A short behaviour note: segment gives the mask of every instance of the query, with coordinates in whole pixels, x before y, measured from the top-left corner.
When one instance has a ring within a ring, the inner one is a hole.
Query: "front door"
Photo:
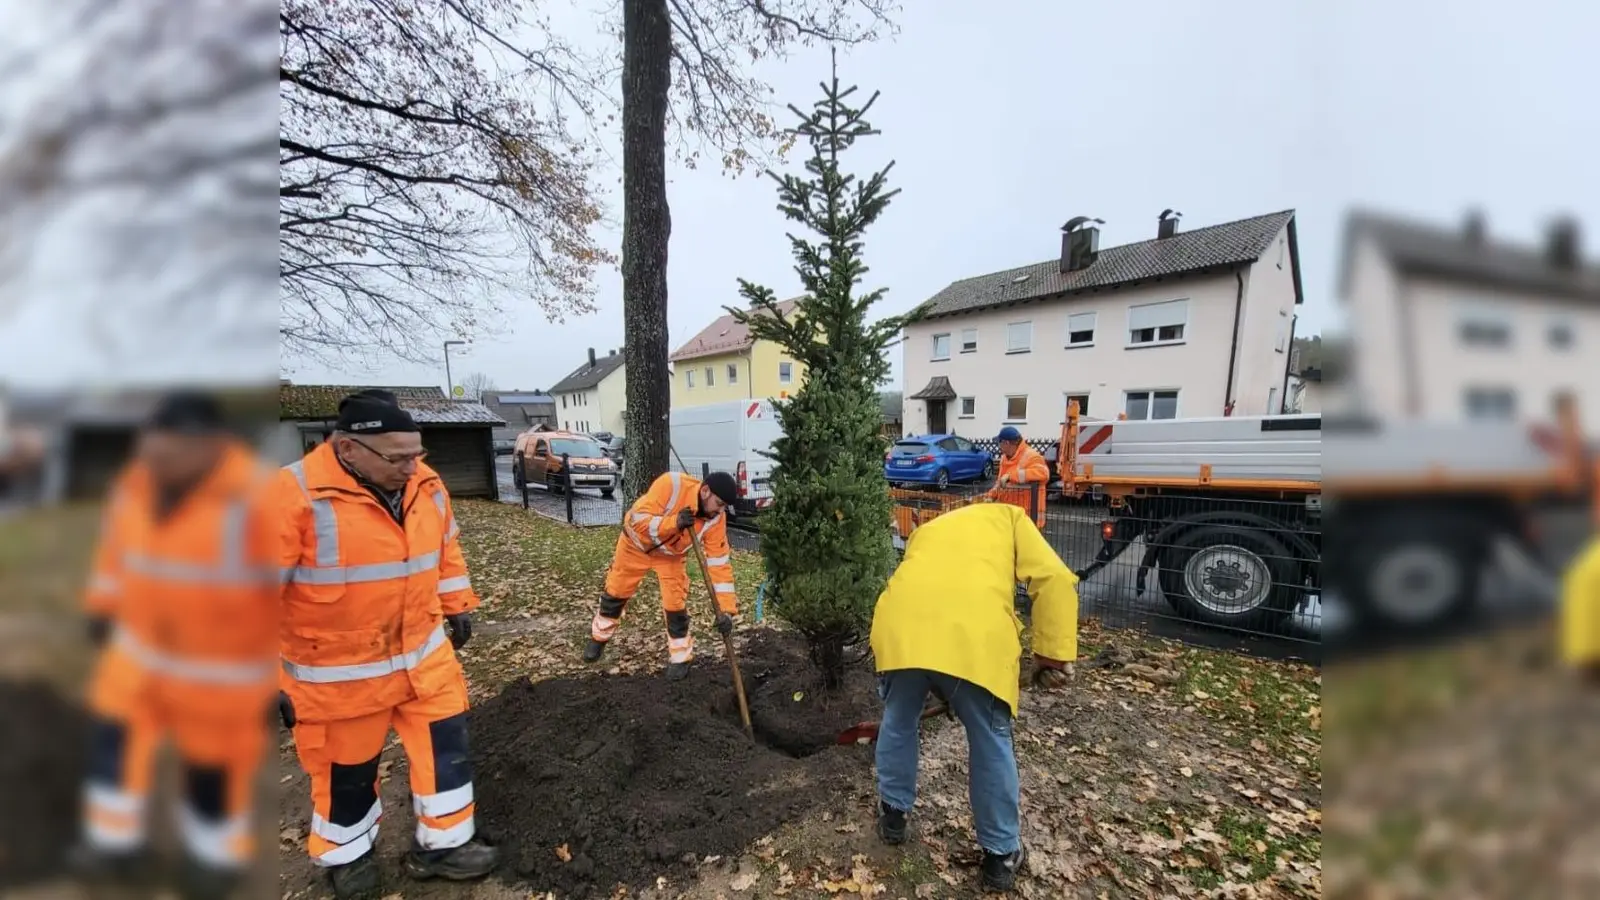
[[[946,409],[948,401],[940,400],[928,401],[928,434],[941,434],[946,433]]]

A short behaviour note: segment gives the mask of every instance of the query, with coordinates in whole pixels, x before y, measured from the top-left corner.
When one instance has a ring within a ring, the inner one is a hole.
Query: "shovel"
[[[743,683],[731,634],[722,636],[725,653],[731,670],[742,723],[748,735],[753,740],[753,728]],[[698,534],[691,527],[690,534],[693,547],[712,606],[713,614],[721,611],[716,602],[715,589]]]
[[[852,745],[863,741],[874,742],[878,739],[881,722],[861,722],[841,732],[836,739],[838,745]],[[954,721],[955,717],[947,703],[938,701],[923,710],[918,722],[943,715]]]

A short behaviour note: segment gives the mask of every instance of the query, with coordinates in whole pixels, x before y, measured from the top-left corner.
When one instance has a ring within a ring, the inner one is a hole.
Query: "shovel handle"
[[[749,737],[753,740],[753,728],[743,683],[731,634],[722,636],[724,648],[731,670],[742,723]],[[713,615],[720,614],[720,609],[716,602],[715,589],[698,535],[692,527],[689,531],[693,548],[711,604]]]

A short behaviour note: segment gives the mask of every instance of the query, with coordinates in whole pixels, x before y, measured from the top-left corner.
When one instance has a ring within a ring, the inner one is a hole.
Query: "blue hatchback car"
[[[884,475],[891,485],[910,484],[930,485],[942,489],[952,482],[964,482],[994,478],[996,464],[989,452],[975,446],[967,439],[955,435],[935,434],[920,436],[909,436],[897,441],[885,456]]]

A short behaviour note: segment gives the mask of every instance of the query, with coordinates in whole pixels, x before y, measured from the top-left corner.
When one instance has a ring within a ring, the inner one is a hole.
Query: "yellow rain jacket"
[[[1032,598],[1033,653],[1064,662],[1077,659],[1077,580],[1021,508],[1003,503],[978,503],[946,513],[917,528],[909,538],[904,558],[876,603],[870,641],[879,672],[923,668],[974,682],[1009,704],[1014,715],[1018,706],[1022,624],[1015,611],[1015,587],[1022,582]]]
[[[1600,662],[1600,538],[1590,543],[1564,575],[1560,600],[1560,636],[1563,660],[1570,665],[1584,665]]]

